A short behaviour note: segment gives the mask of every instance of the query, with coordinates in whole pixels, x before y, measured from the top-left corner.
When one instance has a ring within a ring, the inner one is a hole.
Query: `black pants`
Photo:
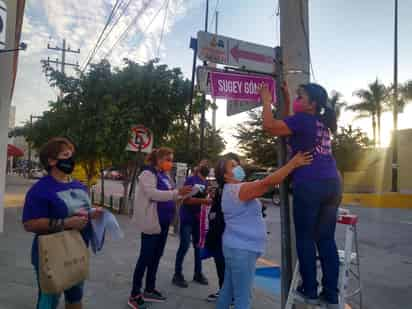
[[[140,254],[138,259],[136,265],[133,278],[133,288],[131,294],[133,297],[141,293],[142,284],[143,276],[147,269],[146,278],[146,291],[154,291],[156,282],[156,277],[161,257],[162,257],[167,240],[169,228],[169,224],[161,224],[161,233],[159,234],[151,235],[142,233],[141,238],[141,243]]]
[[[214,259],[216,267],[216,269],[218,277],[219,285],[219,289],[221,289],[223,285],[224,280],[225,268],[225,260],[224,258],[222,246],[220,246],[215,250],[214,255]]]

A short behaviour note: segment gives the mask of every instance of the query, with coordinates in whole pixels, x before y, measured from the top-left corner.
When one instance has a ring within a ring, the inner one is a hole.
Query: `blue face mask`
[[[243,168],[239,165],[237,166],[232,170],[234,178],[239,181],[242,182],[245,178],[245,172]]]

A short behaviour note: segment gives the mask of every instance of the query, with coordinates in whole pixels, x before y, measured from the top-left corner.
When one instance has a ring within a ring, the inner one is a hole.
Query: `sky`
[[[377,78],[388,85],[393,81],[393,0],[310,0],[309,4],[310,24],[310,45],[315,79],[329,91],[336,90],[344,95],[344,100],[350,104],[358,101],[352,94],[355,90],[366,87]],[[20,54],[19,67],[13,101],[16,108],[16,126],[29,119],[30,114],[39,115],[48,108],[48,101],[56,98],[58,91],[49,87],[40,63],[41,59],[56,59],[60,54],[47,48],[48,42],[52,47],[61,46],[63,37],[73,50],[80,48],[81,54],[67,54],[66,61],[84,63],[107,19],[115,0],[27,0],[23,28],[22,40],[28,44],[28,49]],[[127,27],[132,23],[129,33],[113,50],[108,58],[114,66],[122,65],[122,58],[143,61],[156,57],[171,67],[180,67],[186,77],[190,79],[193,55],[189,47],[190,36],[195,37],[197,32],[204,28],[205,0],[169,0],[167,17],[161,42],[166,0],[131,0],[130,6],[93,61],[99,61],[113,45]],[[268,46],[279,46],[279,20],[275,13],[278,0],[210,0],[210,24],[214,20],[213,16],[216,6],[219,13],[219,34]],[[399,82],[412,79],[412,41],[409,36],[412,31],[412,2],[408,0],[399,0]],[[227,151],[238,151],[237,141],[233,137],[236,125],[246,120],[248,115],[242,114],[227,118],[225,101],[218,101],[217,128],[222,130],[227,146]],[[354,120],[354,113],[344,112],[340,124],[360,127],[371,136],[371,119]],[[389,144],[392,125],[392,115],[386,112],[382,121],[382,145]],[[399,118],[399,128],[409,128],[412,109],[412,103]],[[163,8],[145,35],[141,34],[160,8]],[[135,22],[134,18],[146,2],[150,5]],[[73,74],[72,69],[67,68],[66,73]],[[206,116],[211,122],[211,113]]]

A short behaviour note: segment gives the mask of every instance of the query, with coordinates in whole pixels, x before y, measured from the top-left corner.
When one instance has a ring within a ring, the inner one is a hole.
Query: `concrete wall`
[[[10,107],[15,74],[14,70],[15,56],[14,51],[9,53],[0,53],[0,135],[0,232],[3,232],[4,211],[5,183],[7,152],[9,118]],[[24,4],[24,1],[18,0],[3,0],[7,7],[6,41],[6,45],[5,49],[13,49],[16,45],[16,32],[20,32],[20,29],[16,29],[16,22],[18,9],[18,5]]]
[[[344,174],[344,191],[348,193],[382,193],[391,191],[392,172],[391,168],[392,160],[392,148],[385,148],[378,150],[372,150],[365,153],[356,172],[348,172]],[[409,194],[412,193],[412,149],[411,145],[412,141],[412,129],[399,130],[398,148],[399,170],[398,186],[401,193]]]

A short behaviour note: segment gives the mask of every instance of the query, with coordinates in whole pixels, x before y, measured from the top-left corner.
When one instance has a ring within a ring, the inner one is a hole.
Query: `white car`
[[[31,170],[30,174],[30,178],[37,179],[43,178],[42,177],[46,174],[43,170],[39,169],[35,169]]]

